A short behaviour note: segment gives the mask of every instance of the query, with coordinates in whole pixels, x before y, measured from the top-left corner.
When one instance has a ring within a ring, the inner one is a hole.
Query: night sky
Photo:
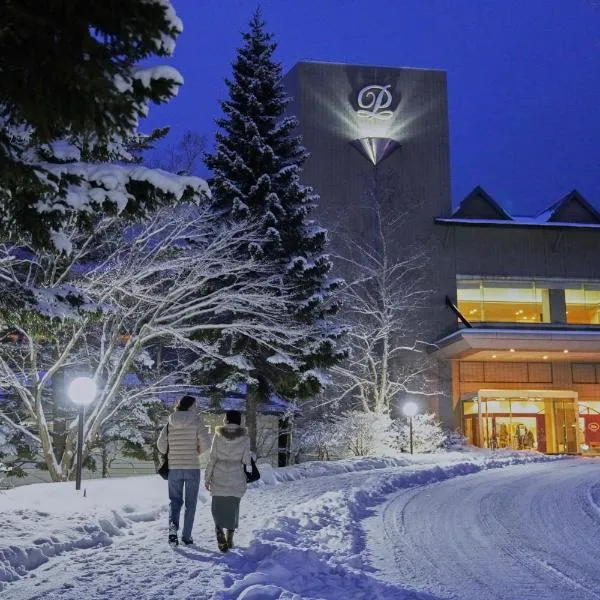
[[[575,188],[600,209],[600,1],[591,0],[262,0],[261,5],[268,30],[274,33],[279,46],[276,56],[287,72],[299,59],[439,69],[447,70],[449,87],[452,193],[455,205],[476,185],[480,185],[508,210],[520,214],[536,214]],[[171,62],[186,79],[178,98],[165,107],[153,107],[145,127],[171,125],[173,142],[187,128],[206,135],[212,144],[220,99],[227,97],[223,79],[231,75],[231,63],[256,3],[248,0],[172,0],[185,28]]]

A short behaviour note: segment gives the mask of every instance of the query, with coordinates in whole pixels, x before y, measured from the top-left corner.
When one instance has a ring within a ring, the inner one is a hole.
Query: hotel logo
[[[371,85],[362,88],[358,94],[357,101],[359,108],[357,111],[358,116],[368,119],[387,120],[393,117],[393,111],[387,109],[392,105],[392,94],[390,90],[391,85]]]

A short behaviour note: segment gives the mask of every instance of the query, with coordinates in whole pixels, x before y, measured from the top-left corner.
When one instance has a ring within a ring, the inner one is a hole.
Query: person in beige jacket
[[[182,532],[182,542],[187,545],[193,544],[192,532],[200,482],[200,455],[208,450],[210,443],[210,437],[202,416],[195,410],[195,397],[186,395],[179,400],[173,413],[162,430],[157,443],[158,450],[163,454],[168,454],[169,469],[168,488],[170,502],[169,521],[169,544],[177,546],[181,508],[185,504],[184,522]]]
[[[239,524],[239,513],[240,501],[246,491],[246,482],[245,467],[251,468],[251,459],[250,442],[246,428],[241,426],[241,414],[237,411],[228,411],[225,416],[224,425],[216,428],[205,473],[205,485],[212,497],[212,514],[215,524],[217,543],[220,550],[224,552],[233,547],[233,535]]]

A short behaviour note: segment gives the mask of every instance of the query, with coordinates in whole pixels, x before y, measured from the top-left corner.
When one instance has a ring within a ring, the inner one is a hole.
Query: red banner
[[[586,444],[591,445],[600,445],[600,414],[589,414],[583,416],[584,420],[585,432],[585,440]]]

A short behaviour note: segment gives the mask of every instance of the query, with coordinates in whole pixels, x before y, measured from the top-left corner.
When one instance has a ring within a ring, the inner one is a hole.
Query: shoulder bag
[[[256,464],[254,458],[251,458],[251,472],[246,471],[245,467],[243,466],[244,471],[246,478],[246,483],[251,483],[259,480],[261,476]]]
[[[169,427],[167,422],[167,452],[163,455],[163,459],[161,464],[157,470],[157,474],[159,474],[164,480],[168,480],[169,471],[168,454],[169,450],[168,437],[168,431]]]

